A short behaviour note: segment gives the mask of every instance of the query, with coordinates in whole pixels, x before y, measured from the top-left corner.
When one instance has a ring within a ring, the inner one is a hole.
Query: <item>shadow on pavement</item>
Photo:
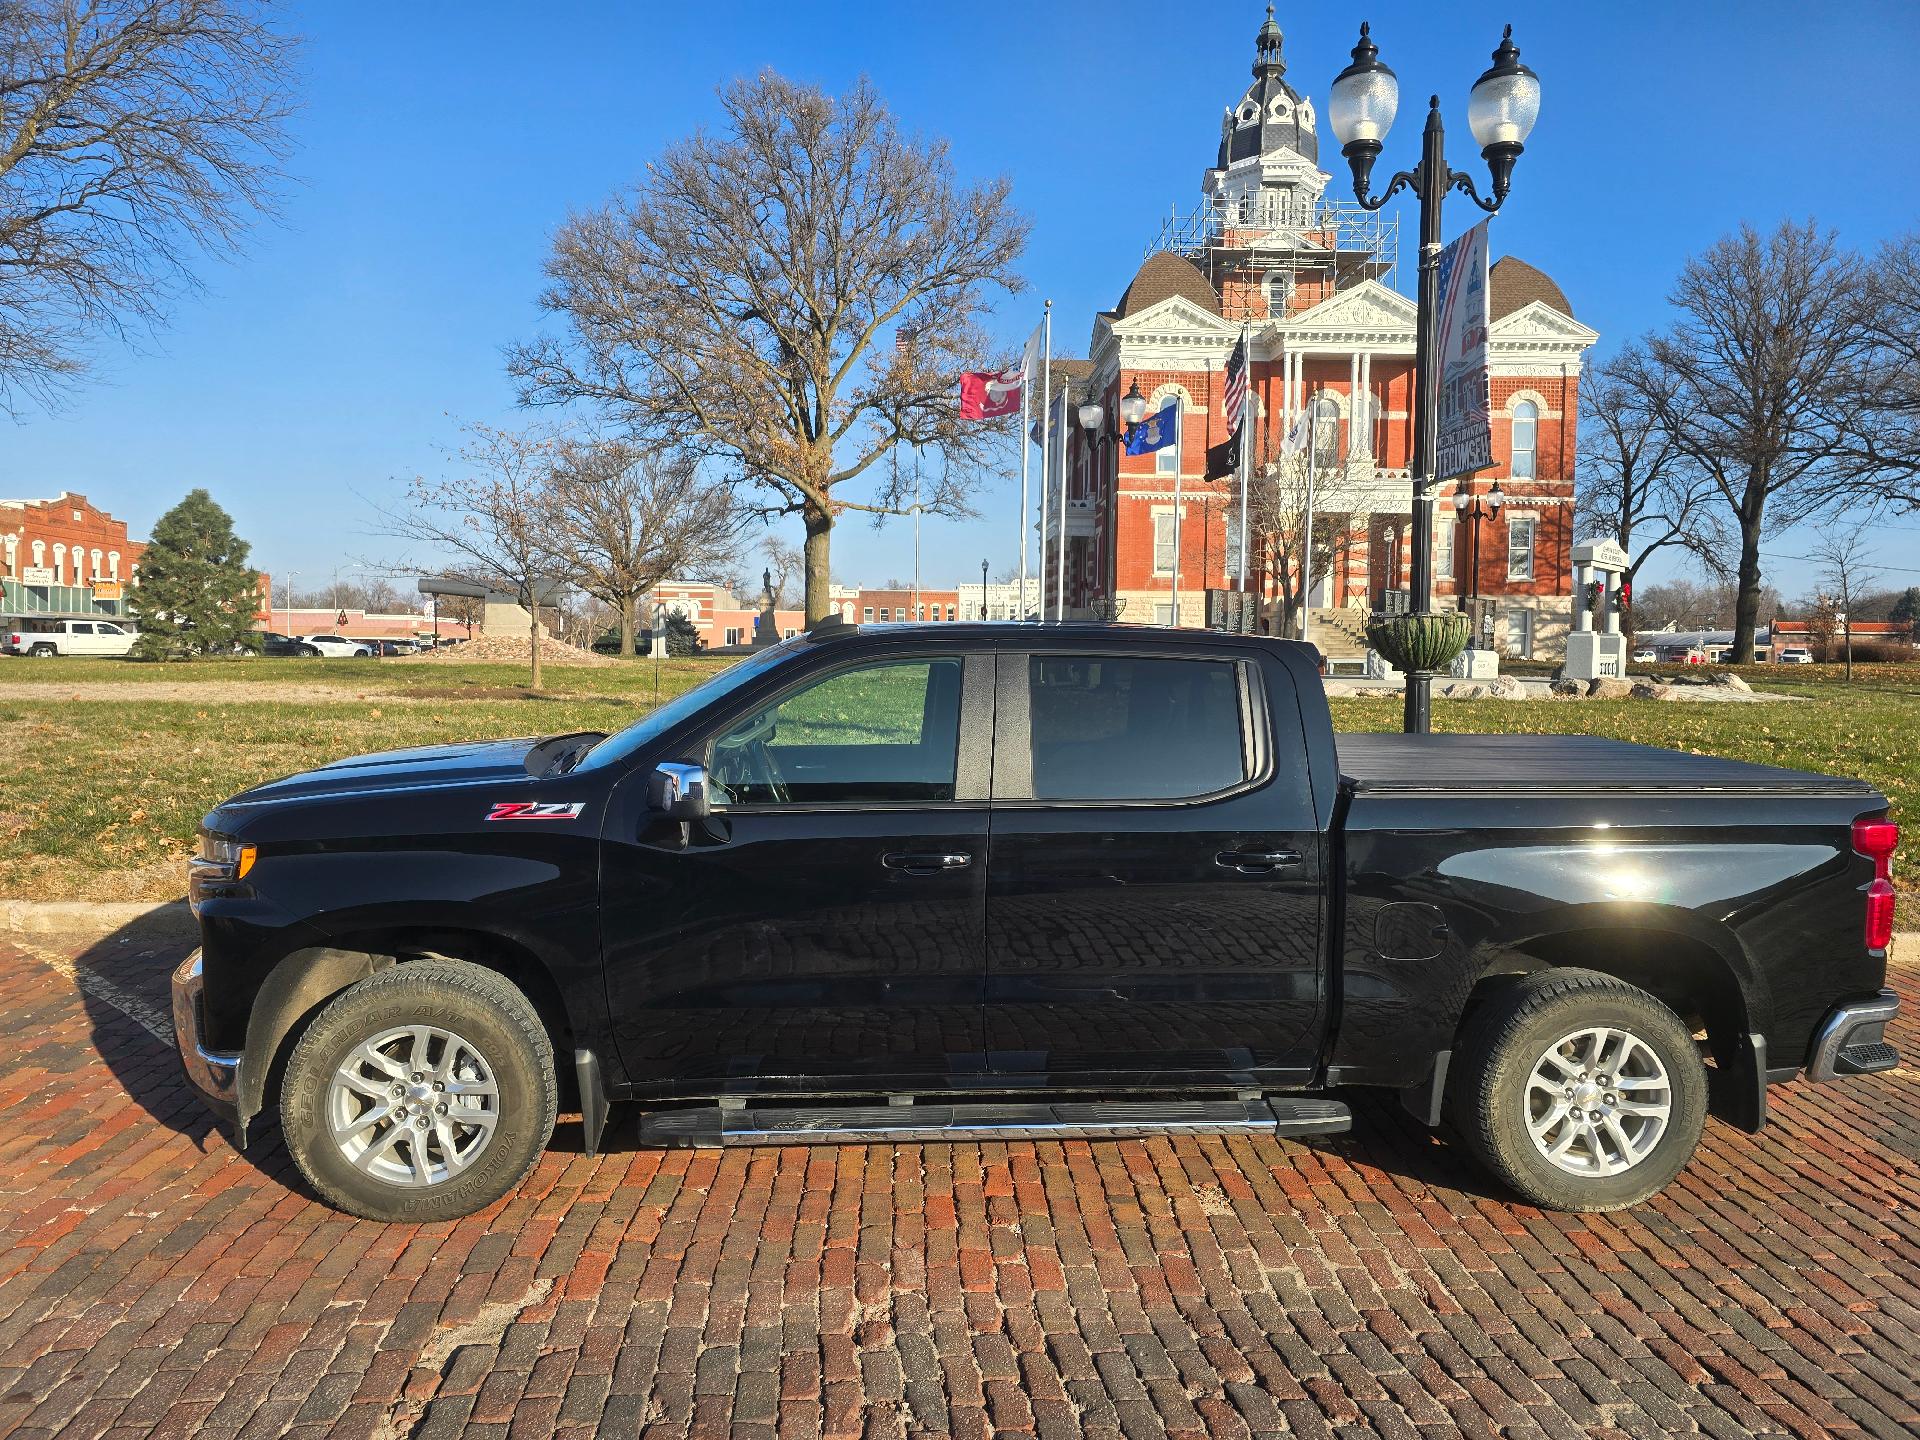
[[[90,943],[48,937],[36,947],[51,964],[56,956],[66,956],[89,1021],[93,1046],[131,1098],[155,1120],[190,1138],[201,1151],[234,1144],[232,1134],[205,1106],[182,1073],[170,1015],[172,971],[198,942],[136,921]],[[271,1116],[255,1116],[244,1157],[262,1173],[304,1195],[309,1194],[281,1144]]]

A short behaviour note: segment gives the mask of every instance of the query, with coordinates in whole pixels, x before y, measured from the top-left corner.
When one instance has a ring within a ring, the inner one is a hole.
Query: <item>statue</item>
[[[762,607],[754,622],[753,647],[762,648],[778,643],[780,639],[778,620],[775,608],[775,599],[770,568],[763,568],[763,602]]]

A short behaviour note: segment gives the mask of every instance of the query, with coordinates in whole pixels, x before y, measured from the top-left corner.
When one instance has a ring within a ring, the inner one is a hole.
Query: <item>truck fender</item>
[[[396,956],[321,947],[292,951],[275,965],[258,992],[249,1017],[236,1097],[237,1125],[243,1143],[249,1119],[263,1108],[270,1079],[287,1039],[299,1022],[338,992],[396,963]]]

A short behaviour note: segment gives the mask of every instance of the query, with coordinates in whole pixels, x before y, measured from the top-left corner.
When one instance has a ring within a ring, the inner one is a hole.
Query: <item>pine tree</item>
[[[195,489],[157,521],[142,559],[131,602],[140,632],[133,654],[143,659],[170,660],[197,654],[228,654],[238,645],[256,644],[255,619],[260,606],[259,577],[247,563],[250,546],[235,535],[231,518],[203,489]]]

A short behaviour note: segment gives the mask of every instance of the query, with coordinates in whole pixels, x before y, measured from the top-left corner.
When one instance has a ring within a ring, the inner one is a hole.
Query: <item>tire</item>
[[[32,646],[29,652],[33,658],[44,659],[54,658],[58,653],[56,646],[48,643],[42,643]]]
[[[516,987],[493,971],[459,961],[431,960],[397,964],[346,989],[330,1000],[301,1035],[286,1066],[280,1104],[283,1136],[304,1178],[329,1205],[366,1219],[431,1223],[472,1214],[513,1191],[537,1164],[555,1126],[558,1098],[551,1042],[532,1005]],[[470,1086],[465,1111],[495,1116],[492,1121],[464,1125],[440,1115],[463,1113],[458,1095],[435,1086]],[[377,1057],[352,1065],[354,1084],[336,1083],[358,1050],[377,1046]],[[415,1031],[427,1034],[427,1063],[417,1070],[405,1062],[418,1055]],[[394,1123],[389,1105],[404,1110],[402,1123]],[[345,1140],[335,1139],[336,1123],[350,1131]]]
[[[1449,1101],[1453,1123],[1485,1167],[1529,1201],[1548,1209],[1584,1212],[1613,1210],[1637,1204],[1662,1190],[1693,1157],[1708,1109],[1706,1072],[1692,1035],[1675,1013],[1647,992],[1598,972],[1568,968],[1535,973],[1506,985],[1471,1015],[1457,1044]]]

